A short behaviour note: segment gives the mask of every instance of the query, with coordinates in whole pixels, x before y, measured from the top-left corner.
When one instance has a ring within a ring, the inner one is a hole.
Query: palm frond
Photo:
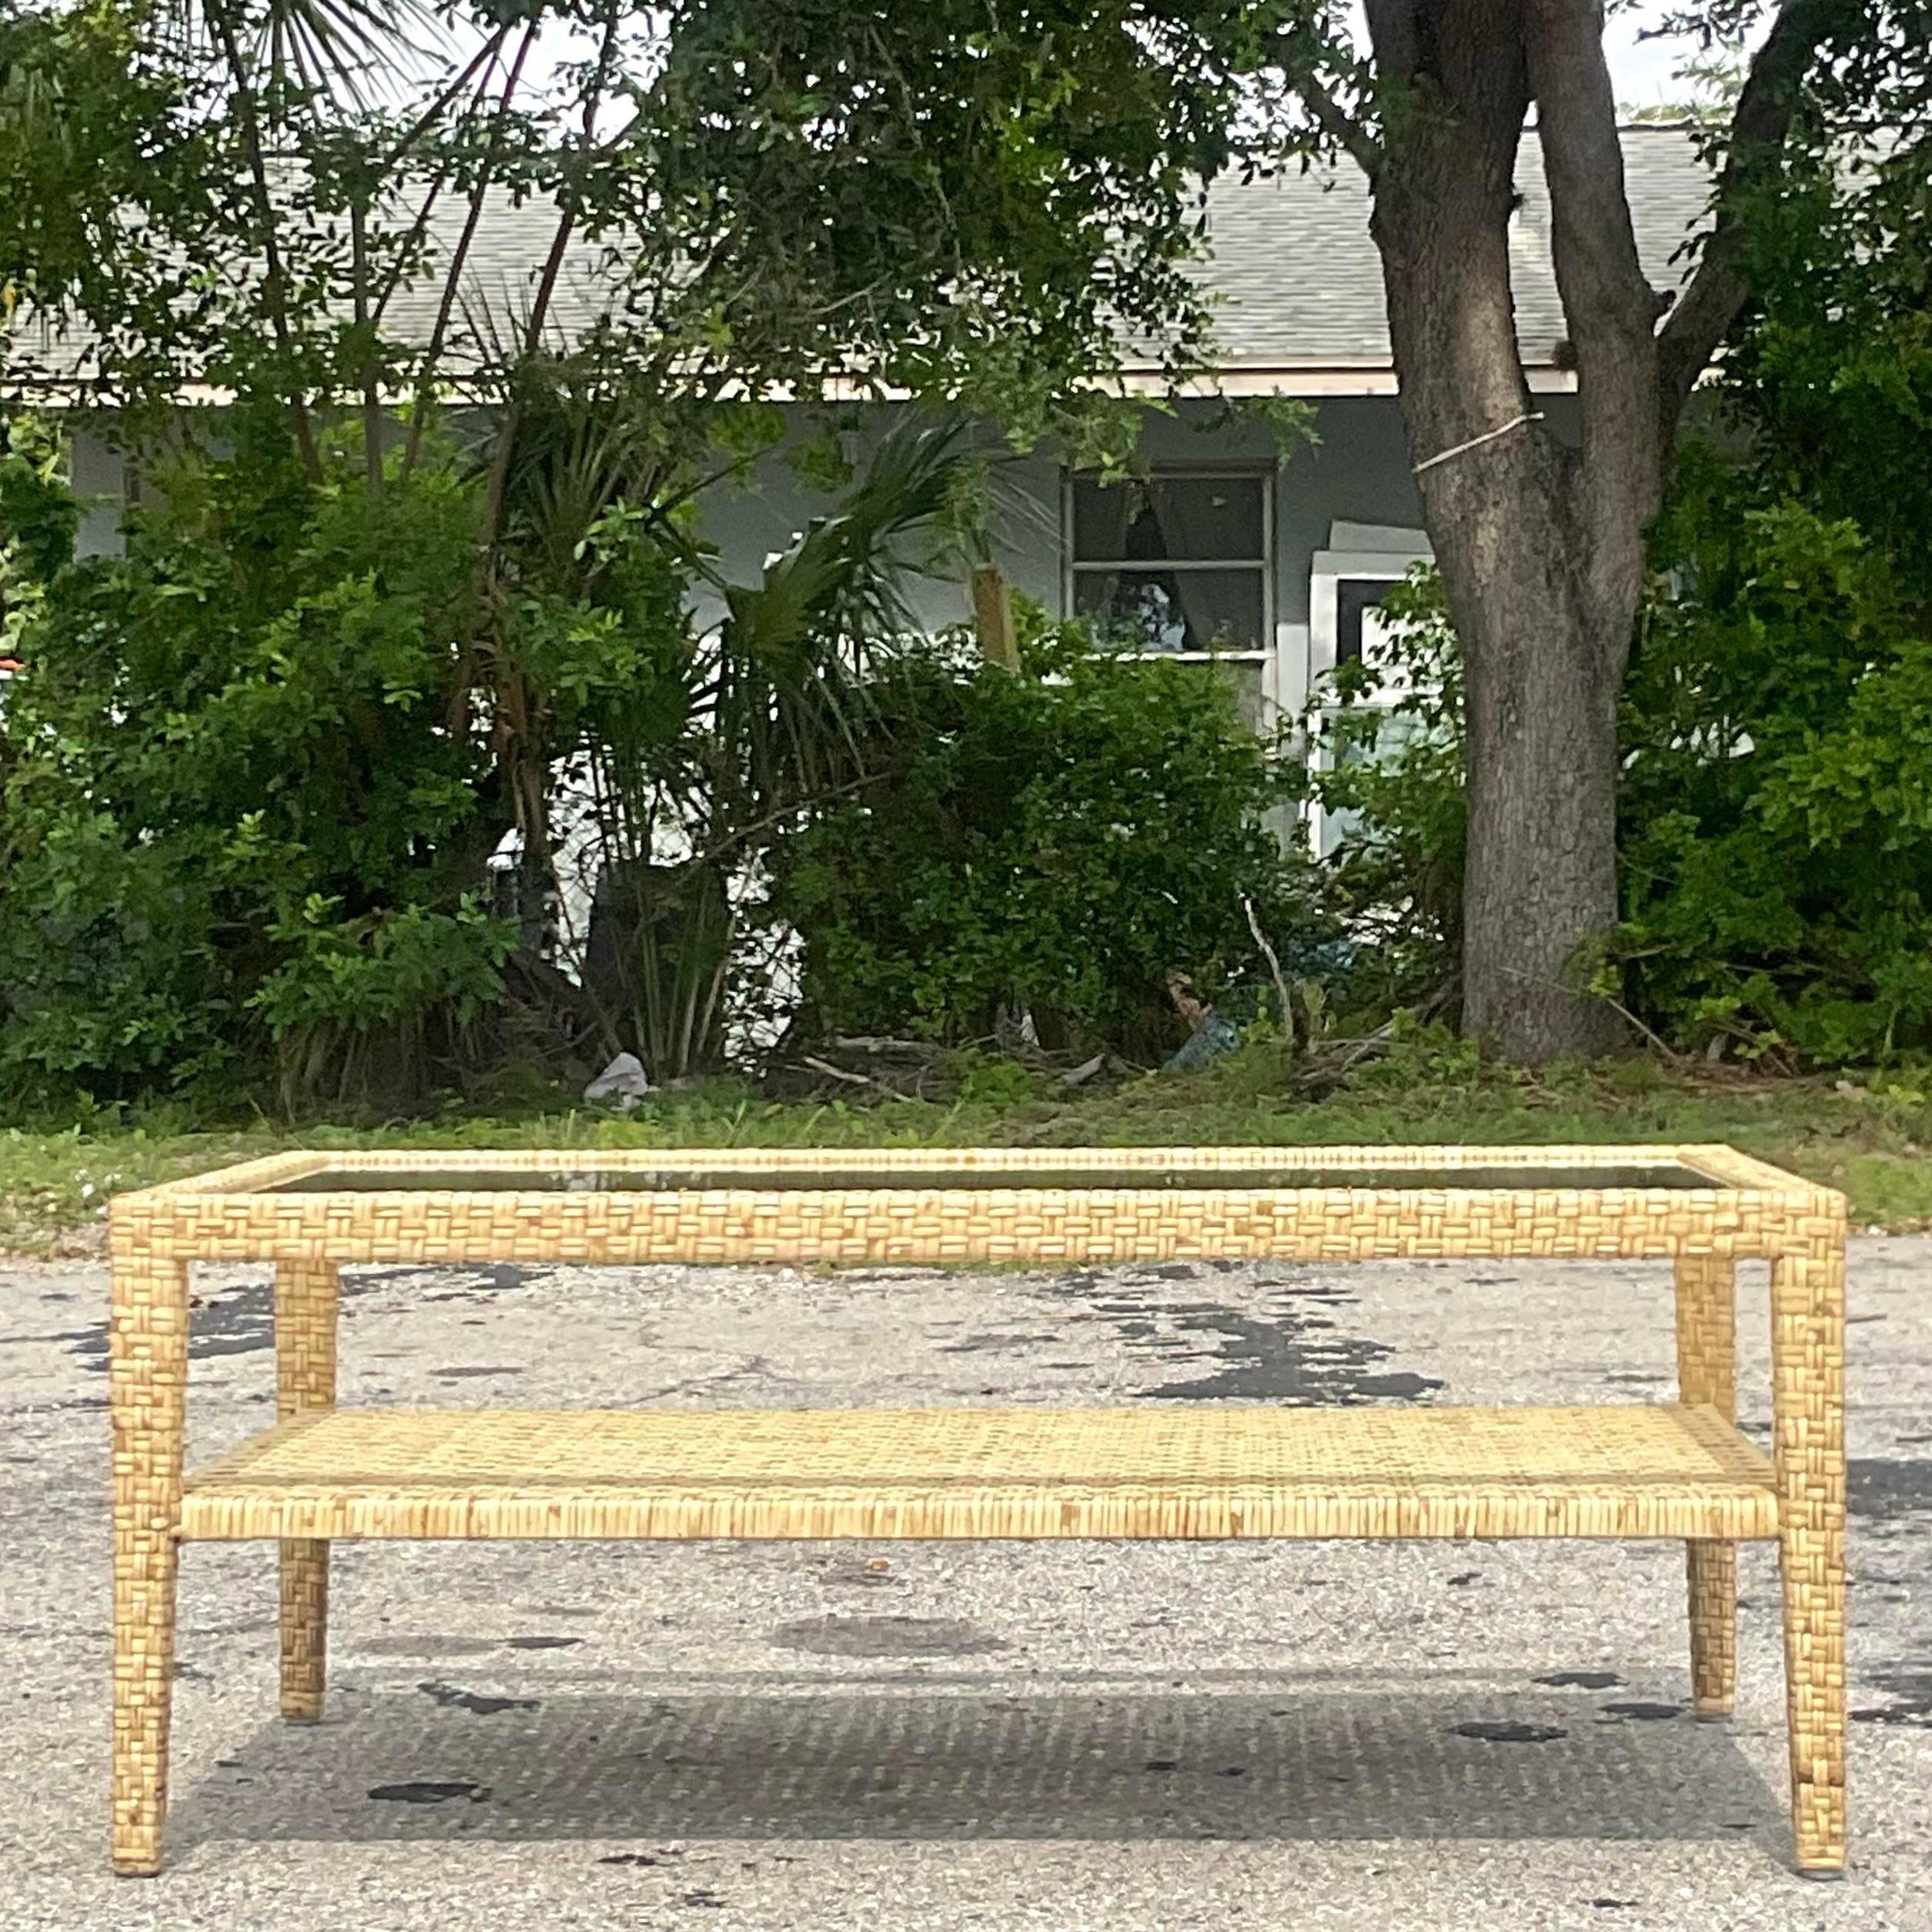
[[[844,497],[836,513],[815,520],[765,570],[759,583],[727,590],[725,616],[716,634],[712,695],[721,735],[739,748],[736,769],[758,813],[783,809],[783,801],[830,791],[864,769],[878,712],[881,665],[920,628],[904,588],[908,577],[929,573],[958,535],[952,521],[963,474],[976,462],[962,421],[925,425],[914,421],[895,429],[877,447],[860,482]]]
[[[335,94],[358,109],[398,93],[448,50],[450,37],[442,15],[430,0],[163,0],[154,15],[156,29],[176,49],[210,48],[231,36],[249,65],[251,83]]]

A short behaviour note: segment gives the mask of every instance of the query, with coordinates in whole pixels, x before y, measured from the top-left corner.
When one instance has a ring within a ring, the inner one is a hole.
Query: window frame
[[[1387,711],[1401,700],[1400,691],[1375,691],[1344,707],[1334,697],[1332,685],[1322,688],[1344,660],[1341,651],[1342,586],[1372,583],[1394,588],[1416,565],[1434,561],[1431,551],[1406,546],[1387,551],[1324,549],[1314,552],[1311,565],[1307,693],[1317,705],[1325,723],[1342,711]],[[1326,857],[1340,840],[1340,819],[1308,798],[1301,806],[1304,834],[1316,856]],[[1304,754],[1311,771],[1333,770],[1332,754],[1323,742],[1308,746]],[[1356,615],[1359,624],[1371,605],[1367,602]]]
[[[1260,557],[1148,560],[1079,560],[1075,551],[1075,484],[1094,479],[1093,472],[1062,468],[1061,482],[1061,616],[1068,619],[1079,615],[1075,591],[1081,575],[1135,575],[1204,572],[1227,575],[1259,573],[1261,579],[1261,641],[1254,647],[1227,650],[1143,651],[1127,654],[1136,658],[1180,662],[1243,662],[1266,665],[1275,660],[1277,648],[1275,523],[1277,464],[1262,459],[1230,459],[1154,463],[1146,479],[1151,483],[1199,478],[1222,481],[1254,480],[1260,483],[1261,551]]]

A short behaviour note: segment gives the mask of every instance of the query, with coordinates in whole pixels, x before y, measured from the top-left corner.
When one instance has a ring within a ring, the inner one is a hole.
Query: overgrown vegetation
[[[1108,1049],[1148,1064],[1171,1052],[1182,1036],[1166,979],[1182,968],[1204,998],[1253,1014],[1270,999],[1256,926],[1297,976],[1333,921],[1317,901],[1311,867],[1265,820],[1290,797],[1290,774],[1237,719],[1232,690],[1202,666],[1128,659],[1098,647],[1082,625],[1047,625],[1034,611],[1023,629],[1020,675],[981,662],[963,639],[911,656],[896,691],[905,721],[894,756],[874,783],[824,814],[776,854],[771,914],[801,936],[804,970],[798,1022],[808,1038],[905,1031],[956,1044],[1013,1037],[1024,1015],[1041,1047],[1078,1054]]]
[[[16,1107],[253,1094],[297,1111],[408,1108],[521,1058],[576,1075],[628,1049],[664,1080],[721,1070],[733,1020],[791,1013],[794,1033],[909,1030],[954,1044],[988,1039],[1026,1017],[1041,1044],[1160,1059],[1187,1037],[1168,977],[1257,1011],[1260,930],[1295,964],[1326,920],[1297,862],[1262,821],[1287,782],[1207,668],[1132,662],[1072,627],[1034,631],[1019,674],[984,664],[964,634],[928,644],[903,600],[908,575],[958,548],[977,515],[980,461],[960,429],[909,421],[872,450],[837,504],[749,584],[724,585],[708,618],[691,601],[708,568],[682,518],[659,501],[614,497],[581,535],[582,406],[560,391],[526,410],[501,546],[519,595],[491,615],[487,671],[468,617],[484,486],[474,455],[426,440],[406,475],[394,450],[371,491],[358,427],[324,436],[314,480],[286,439],[243,421],[232,454],[190,450],[162,475],[162,505],[131,518],[124,558],[41,561],[22,678],[0,716],[0,1087]],[[565,814],[591,897],[550,945],[498,853]],[[772,991],[771,964],[796,944],[803,985]],[[72,501],[41,480],[50,516],[71,545]]]
[[[1932,418],[1932,251],[1920,175],[1887,173],[1875,191],[1822,172],[1754,207],[1749,234],[1763,298],[1734,341],[1717,401],[1726,440],[1689,451],[1653,551],[1677,581],[1661,585],[1639,638],[1624,711],[1625,954],[1632,998],[1657,1029],[1687,1048],[1824,1064],[1880,1060],[1932,1049],[1932,497],[1925,438]]]
[[[266,1124],[198,1132],[178,1109],[157,1108],[132,1126],[96,1115],[55,1131],[0,1130],[0,1252],[85,1251],[100,1238],[102,1204],[112,1192],[212,1168],[298,1141],[303,1147],[480,1147],[1059,1145],[1726,1141],[1848,1191],[1855,1224],[1904,1231],[1932,1226],[1932,1091],[1923,1075],[1840,1084],[1730,1074],[1690,1078],[1644,1061],[1535,1074],[1497,1066],[1439,1027],[1411,1029],[1326,1100],[1303,1098],[1276,1044],[1258,1043],[1204,1078],[1146,1077],[1105,1094],[1066,1094],[1051,1080],[1018,1078],[1013,1062],[985,1062],[1001,1080],[966,1079],[958,1098],[940,1103],[778,1104],[734,1081],[652,1098],[631,1116],[595,1108],[560,1112],[545,1094],[371,1130],[307,1125],[297,1134]]]
[[[1820,172],[1803,188],[1753,205],[1749,242],[1764,296],[1738,331],[1702,435],[1685,446],[1667,511],[1652,534],[1653,581],[1623,695],[1619,824],[1624,916],[1599,980],[1654,1046],[1704,1059],[1744,1058],[1786,1069],[1916,1061],[1932,1041],[1932,478],[1923,454],[1932,407],[1932,258],[1921,215]],[[1329,868],[1344,913],[1378,942],[1357,963],[1358,1001],[1414,1001],[1454,979],[1464,836],[1461,678],[1454,636],[1431,581],[1423,579],[1390,600],[1397,626],[1385,665],[1404,692],[1388,715],[1357,703],[1366,673],[1351,666],[1337,683],[1341,709],[1311,721],[1326,754],[1311,788],[1354,826]]]
[[[1414,1028],[1458,1008],[1467,874],[1465,679],[1440,586],[1407,587],[1374,704],[1358,666],[1320,695],[1289,758],[1244,734],[1211,668],[1133,661],[1030,613],[1018,672],[981,661],[969,635],[921,638],[910,587],[983,558],[1001,448],[1050,435],[1069,461],[1128,461],[1137,415],[1098,387],[1124,323],[1168,343],[1177,375],[1204,342],[1184,182],[1233,152],[1236,103],[1313,18],[1257,40],[1177,14],[1152,64],[1131,5],[1064,8],[1054,60],[1023,37],[948,38],[951,12],[855,21],[814,6],[631,12],[616,2],[453,11],[241,0],[176,9],[85,0],[0,20],[0,302],[71,337],[10,339],[10,375],[98,382],[145,482],[123,558],[72,561],[79,518],[52,418],[16,412],[0,453],[0,651],[27,664],[0,698],[0,1106],[66,1117],[178,1098],[198,1116],[418,1114],[528,1069],[573,1081],[628,1049],[661,1082],[758,1071],[761,1042],[909,1034],[927,1051],[1021,1045],[1028,1065],[978,1068],[959,1091],[1023,1099],[1051,1064],[1111,1057],[1108,1079],[1164,1061],[1209,1002],[1221,1031],[1263,1020],[1296,1103],[1361,1082]],[[1621,711],[1621,928],[1600,941],[1594,992],[1665,1054],[1785,1069],[1913,1064],[1932,1049],[1932,487],[1923,452],[1932,398],[1926,217],[1910,148],[1865,150],[1863,175],[1825,164],[1832,88],[1767,184],[1730,184],[1722,258],[1753,291],[1651,545],[1651,583]],[[701,542],[694,504],[784,464],[833,493],[833,509],[735,581]],[[478,235],[518,208],[530,285],[507,310],[471,271]],[[921,398],[884,437],[861,434],[832,398],[856,382]],[[1304,803],[1343,831],[1320,864],[1275,835]],[[525,77],[545,27],[575,36],[553,85]]]
[[[589,5],[385,9],[356,0],[211,0],[186,9],[79,0],[0,19],[0,301],[32,325],[7,339],[10,379],[97,386],[146,486],[125,559],[69,563],[77,517],[44,425],[20,417],[0,469],[0,622],[28,666],[0,708],[0,1096],[16,1108],[188,1094],[217,1108],[238,1094],[298,1110],[405,1108],[523,1058],[569,1072],[632,1049],[664,1080],[718,1070],[772,965],[760,900],[779,849],[898,769],[937,686],[911,667],[904,585],[923,568],[962,576],[988,457],[955,427],[958,404],[1018,441],[1053,432],[1074,456],[1121,457],[1134,414],[1093,385],[1126,321],[1188,365],[1205,311],[1179,265],[1191,237],[1179,180],[1226,155],[1234,70],[1219,58],[1148,62],[1128,6],[1068,9],[1050,63],[1020,40],[958,45],[921,15],[861,22],[808,88],[797,78],[844,30],[823,12]],[[695,497],[750,479],[802,412],[815,421],[782,455],[840,498],[753,581],[726,581],[696,535]],[[875,447],[847,435],[827,392],[858,381],[937,406]],[[1117,1027],[1143,990],[1149,942],[1088,978],[1086,1014]],[[911,75],[965,58],[974,82],[897,141]],[[1124,171],[1098,133],[1130,100],[1161,166]],[[509,300],[472,261],[505,222],[530,272]],[[1186,928],[1164,964],[1217,974],[1221,938]],[[755,399],[779,389],[801,401],[793,419]],[[1195,721],[1227,756],[1230,732],[1201,710]]]
[[[6,691],[0,837],[0,1080],[27,1101],[82,1089],[105,1101],[246,1077],[251,1040],[283,1039],[293,1085],[381,1093],[428,1052],[456,1064],[515,939],[478,898],[494,830],[485,802],[492,777],[487,745],[445,728],[451,675],[461,645],[455,573],[473,546],[474,504],[455,479],[433,468],[378,504],[361,487],[353,448],[325,447],[320,486],[274,460],[183,461],[168,475],[168,508],[134,519],[126,559],[62,568],[50,575],[22,648],[33,669]],[[330,1038],[338,1065],[322,1075]]]

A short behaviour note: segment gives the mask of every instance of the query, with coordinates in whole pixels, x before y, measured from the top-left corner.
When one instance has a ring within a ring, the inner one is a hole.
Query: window
[[[1067,608],[1118,633],[1126,632],[1149,655],[1264,658],[1271,639],[1271,477],[1264,472],[1176,469],[1115,485],[1076,476],[1066,485]]]
[[[1389,660],[1380,606],[1413,565],[1429,560],[1426,540],[1421,531],[1376,526],[1338,525],[1331,528],[1331,537],[1352,540],[1351,548],[1319,550],[1314,555],[1310,581],[1309,690],[1331,719],[1341,708],[1330,681],[1340,665],[1359,661],[1373,676],[1369,688],[1350,699],[1351,709],[1386,711],[1409,692],[1407,674]],[[1311,801],[1304,809],[1308,831],[1317,853],[1331,851],[1348,825],[1348,816],[1324,813]],[[1354,744],[1346,752],[1349,760],[1374,757],[1396,747],[1411,728],[1403,718],[1384,718],[1376,733],[1374,750]],[[1334,756],[1333,744],[1317,744],[1313,754],[1319,764]]]
[[[1364,660],[1364,618],[1367,611],[1379,609],[1384,598],[1396,585],[1394,580],[1346,578],[1337,581],[1336,659],[1338,664]],[[1377,654],[1371,649],[1366,656],[1372,666]]]

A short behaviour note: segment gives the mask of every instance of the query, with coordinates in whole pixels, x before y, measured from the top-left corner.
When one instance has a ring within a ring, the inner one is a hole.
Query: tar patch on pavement
[[[1621,1687],[1625,1681],[1613,1672],[1587,1671],[1561,1671],[1534,1677],[1531,1681],[1540,1685],[1557,1687],[1572,1687],[1594,1690]]]
[[[1850,1714],[1851,1721],[1932,1729],[1932,1668],[1912,1668],[1888,1674],[1874,1675],[1870,1681],[1875,1687],[1891,1697],[1895,1700],[1887,1707],[1854,1709]]]
[[[1544,1744],[1562,1739],[1569,1734],[1562,1727],[1512,1722],[1472,1721],[1453,1727],[1457,1735],[1489,1743]]]
[[[989,1654],[1007,1647],[1003,1640],[961,1619],[884,1616],[847,1617],[830,1617],[801,1620],[779,1626],[772,1631],[770,1641],[780,1647],[823,1655],[869,1658],[935,1655],[960,1656]]]
[[[272,1277],[265,1277],[234,1287],[194,1295],[191,1301],[189,1359],[198,1361],[272,1349],[274,1340],[274,1287]],[[425,1301],[467,1299],[522,1287],[545,1271],[507,1264],[431,1269],[403,1267],[343,1271],[339,1291],[345,1301],[387,1281],[428,1276],[450,1284],[446,1292],[425,1295]],[[103,1322],[45,1338],[71,1344],[70,1351],[88,1371],[105,1374],[108,1366],[108,1326]]]
[[[1216,1337],[1220,1366],[1211,1374],[1138,1391],[1151,1400],[1261,1400],[1301,1407],[1421,1400],[1444,1386],[1440,1380],[1382,1368],[1394,1351],[1377,1341],[1341,1333],[1328,1310],[1354,1304],[1354,1297],[1321,1285],[1270,1282],[1260,1285],[1285,1291],[1265,1319],[1214,1302],[1174,1298],[1168,1284],[1178,1281],[1199,1281],[1214,1271],[1174,1263],[1141,1271],[1122,1281],[1080,1270],[1057,1277],[1054,1287],[1090,1297],[1090,1307],[1129,1344],[1166,1361],[1196,1364],[1204,1354],[1198,1337]]]
[[[1602,1707],[1603,1716],[1612,1719],[1641,1721],[1663,1721],[1683,1715],[1684,1707],[1671,1704],[1633,1701],[1608,1704]]]
[[[367,1794],[371,1800],[415,1805],[435,1805],[461,1800],[473,1804],[487,1801],[491,1795],[490,1788],[471,1780],[412,1781],[372,1787]]]
[[[439,1681],[427,1681],[419,1684],[416,1688],[441,1707],[461,1709],[477,1715],[492,1715],[513,1710],[535,1710],[539,1708],[539,1700],[492,1696],[471,1692]]]
[[[1850,1514],[1868,1522],[1889,1524],[1910,1515],[1932,1513],[1932,1459],[1850,1458],[1847,1468],[1847,1504]]]
[[[521,1651],[543,1651],[574,1647],[581,1644],[585,1640],[579,1637],[555,1635],[513,1636],[505,1640],[506,1647]]]

